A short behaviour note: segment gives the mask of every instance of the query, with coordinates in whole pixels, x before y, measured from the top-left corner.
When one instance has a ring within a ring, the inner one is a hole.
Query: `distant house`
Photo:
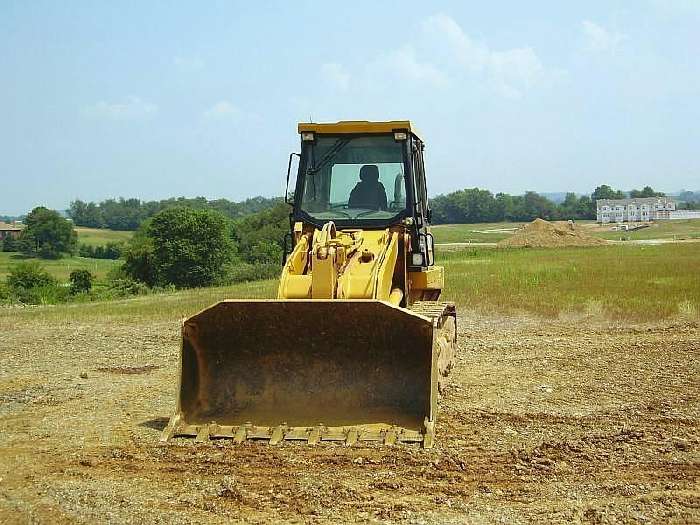
[[[23,225],[15,223],[7,224],[9,223],[0,222],[0,241],[4,240],[5,238],[10,237],[14,239],[18,239],[20,235],[23,228]]]
[[[601,223],[642,222],[675,218],[671,215],[676,209],[676,204],[674,200],[668,197],[649,197],[647,198],[611,199],[600,199],[596,201],[597,221]]]

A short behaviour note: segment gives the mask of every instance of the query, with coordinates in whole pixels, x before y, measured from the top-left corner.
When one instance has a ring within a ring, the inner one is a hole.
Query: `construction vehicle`
[[[162,442],[177,436],[195,437],[199,441],[229,437],[237,443],[258,438],[274,444],[293,439],[315,444],[321,441],[400,443],[418,443],[427,448],[433,446],[438,399],[443,381],[453,362],[456,345],[456,316],[454,304],[438,301],[443,285],[444,268],[435,265],[423,160],[424,143],[410,121],[371,122],[353,121],[322,124],[300,123],[301,153],[290,155],[287,177],[288,190],[293,158],[299,157],[294,195],[284,197],[293,206],[277,300],[225,300],[183,321],[179,389],[176,411],[163,432]]]

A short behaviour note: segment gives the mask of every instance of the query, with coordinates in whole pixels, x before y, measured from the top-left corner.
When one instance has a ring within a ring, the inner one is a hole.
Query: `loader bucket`
[[[175,436],[197,436],[198,441],[227,436],[237,442],[249,439],[264,439],[273,444],[283,440],[300,440],[315,443],[322,440],[345,441],[347,445],[357,441],[418,442],[430,447],[437,391],[437,362],[433,342],[433,322],[427,317],[377,300],[226,300],[187,319],[183,324],[180,378],[177,411],[162,434],[164,442]]]

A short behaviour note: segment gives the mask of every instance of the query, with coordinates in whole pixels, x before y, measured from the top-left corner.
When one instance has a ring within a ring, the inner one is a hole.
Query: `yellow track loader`
[[[453,304],[438,301],[443,285],[443,267],[435,266],[423,158],[424,144],[410,121],[371,122],[355,121],[322,124],[300,123],[301,153],[290,155],[287,177],[288,189],[293,157],[299,157],[293,196],[285,199],[293,206],[277,300],[225,300],[183,321],[178,406],[162,435],[162,442],[178,436],[195,437],[199,441],[227,437],[238,443],[248,440],[265,440],[272,444],[292,439],[314,444],[322,441],[400,443],[417,443],[432,447],[440,384],[451,367],[456,345],[456,312]]]

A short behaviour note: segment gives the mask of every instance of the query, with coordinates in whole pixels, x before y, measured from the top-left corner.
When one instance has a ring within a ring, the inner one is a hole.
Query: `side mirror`
[[[295,156],[300,160],[300,153],[290,153],[288,163],[288,167],[286,179],[285,198],[285,203],[289,204],[293,204],[289,199],[289,185],[292,165],[293,159]]]

